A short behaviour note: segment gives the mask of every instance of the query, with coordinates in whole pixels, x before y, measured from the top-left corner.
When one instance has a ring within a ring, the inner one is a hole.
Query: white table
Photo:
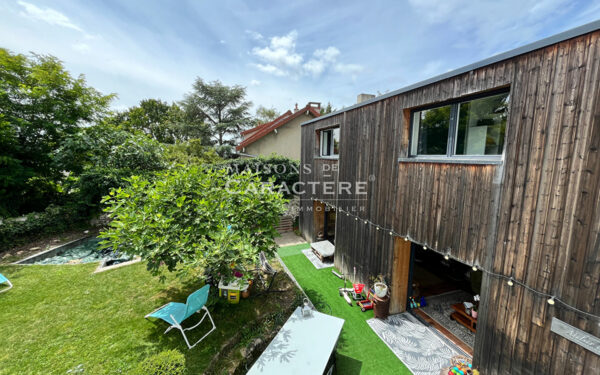
[[[302,316],[301,308],[298,307],[255,363],[247,374],[252,375],[260,374],[313,375],[323,374],[336,345],[344,323],[342,319],[314,311],[310,317]]]

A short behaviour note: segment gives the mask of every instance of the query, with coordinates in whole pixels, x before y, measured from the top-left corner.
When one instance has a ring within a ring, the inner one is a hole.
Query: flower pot
[[[475,319],[477,319],[478,315],[478,312],[476,310],[472,310],[471,312],[471,316]]]
[[[241,292],[241,297],[244,298],[249,298],[250,294],[250,289],[252,286],[252,280],[248,280],[248,286],[245,290]]]
[[[387,295],[388,289],[387,285],[383,283],[379,282],[378,282],[374,284],[374,291],[377,297],[382,298],[383,298]]]

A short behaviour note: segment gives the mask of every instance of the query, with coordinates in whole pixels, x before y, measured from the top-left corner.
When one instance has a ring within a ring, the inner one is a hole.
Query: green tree
[[[269,108],[259,105],[257,109],[256,110],[254,119],[255,125],[258,125],[273,121],[275,119],[280,115],[278,111],[274,108],[273,107]]]
[[[59,190],[58,184],[64,177],[63,171],[56,168],[52,161],[51,155],[62,143],[65,138],[79,132],[83,125],[93,123],[107,114],[108,106],[114,95],[103,95],[93,88],[87,85],[84,76],[73,78],[64,68],[62,63],[56,57],[34,54],[27,56],[13,53],[0,47],[0,170],[0,214],[8,214],[43,209]]]
[[[159,99],[146,99],[141,101],[138,106],[134,106],[125,111],[119,113],[114,116],[111,121],[113,124],[118,125],[129,131],[141,131],[159,142],[169,144],[199,138],[208,137],[207,128],[203,122],[199,122],[187,121],[185,113],[176,103],[170,105]]]
[[[101,197],[107,194],[111,188],[122,186],[126,183],[125,179],[133,175],[148,175],[167,167],[164,146],[140,132],[130,132],[120,129],[108,124],[101,124],[86,128],[78,134],[72,136],[65,140],[62,147],[57,150],[54,157],[55,162],[60,169],[70,171],[69,177],[65,182],[66,189],[76,195],[79,203],[86,206],[95,207],[100,203]]]
[[[332,108],[332,106],[330,102],[328,102],[326,106],[320,109],[320,114],[323,115],[331,113],[337,110],[334,108]]]
[[[240,85],[228,86],[223,84],[219,81],[205,82],[201,78],[197,78],[193,85],[193,90],[187,94],[181,104],[186,114],[187,120],[197,123],[202,122],[206,124],[210,130],[211,138],[212,142],[218,146],[230,145],[234,145],[239,132],[253,124],[251,116],[249,114],[249,109],[252,103],[246,100],[246,89]]]
[[[192,165],[193,164],[211,164],[219,162],[222,160],[213,147],[204,145],[201,139],[192,139],[192,140],[171,145],[166,145],[166,156],[169,161],[174,164]]]
[[[193,166],[172,169],[161,173],[152,181],[141,177],[130,177],[128,186],[114,190],[103,200],[108,206],[105,210],[112,220],[107,230],[101,233],[103,246],[122,249],[127,252],[139,255],[146,260],[148,270],[157,275],[163,266],[170,271],[180,268],[184,273],[198,275],[209,273],[217,277],[233,278],[234,270],[244,272],[254,267],[260,250],[271,256],[277,248],[274,238],[277,234],[275,226],[284,210],[284,200],[280,194],[266,187],[256,175],[248,172],[230,176],[225,169],[216,170]]]

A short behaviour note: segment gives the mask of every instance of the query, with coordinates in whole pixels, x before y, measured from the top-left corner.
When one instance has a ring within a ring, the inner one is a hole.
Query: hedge
[[[71,206],[65,206],[49,205],[43,212],[33,213],[26,215],[24,220],[15,218],[3,219],[0,225],[0,250],[6,250],[18,245],[37,239],[45,235],[57,234],[80,225],[84,221],[88,219],[87,214],[80,212],[78,209]]]

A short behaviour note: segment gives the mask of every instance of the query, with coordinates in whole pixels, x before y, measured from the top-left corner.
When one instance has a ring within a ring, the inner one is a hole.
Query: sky
[[[197,76],[206,81],[219,80],[225,84],[246,86],[249,99],[257,106],[273,107],[282,112],[310,101],[332,104],[337,109],[354,104],[359,93],[382,94],[561,32],[600,18],[600,1],[531,0],[477,1],[470,0],[320,1],[267,0],[169,1],[127,0],[117,1],[18,0],[0,2],[0,46],[17,53],[51,54],[59,58],[73,75],[84,74],[89,84],[104,93],[115,93],[119,96],[111,105],[116,110],[122,110],[148,98],[159,98],[169,102],[182,100]]]

